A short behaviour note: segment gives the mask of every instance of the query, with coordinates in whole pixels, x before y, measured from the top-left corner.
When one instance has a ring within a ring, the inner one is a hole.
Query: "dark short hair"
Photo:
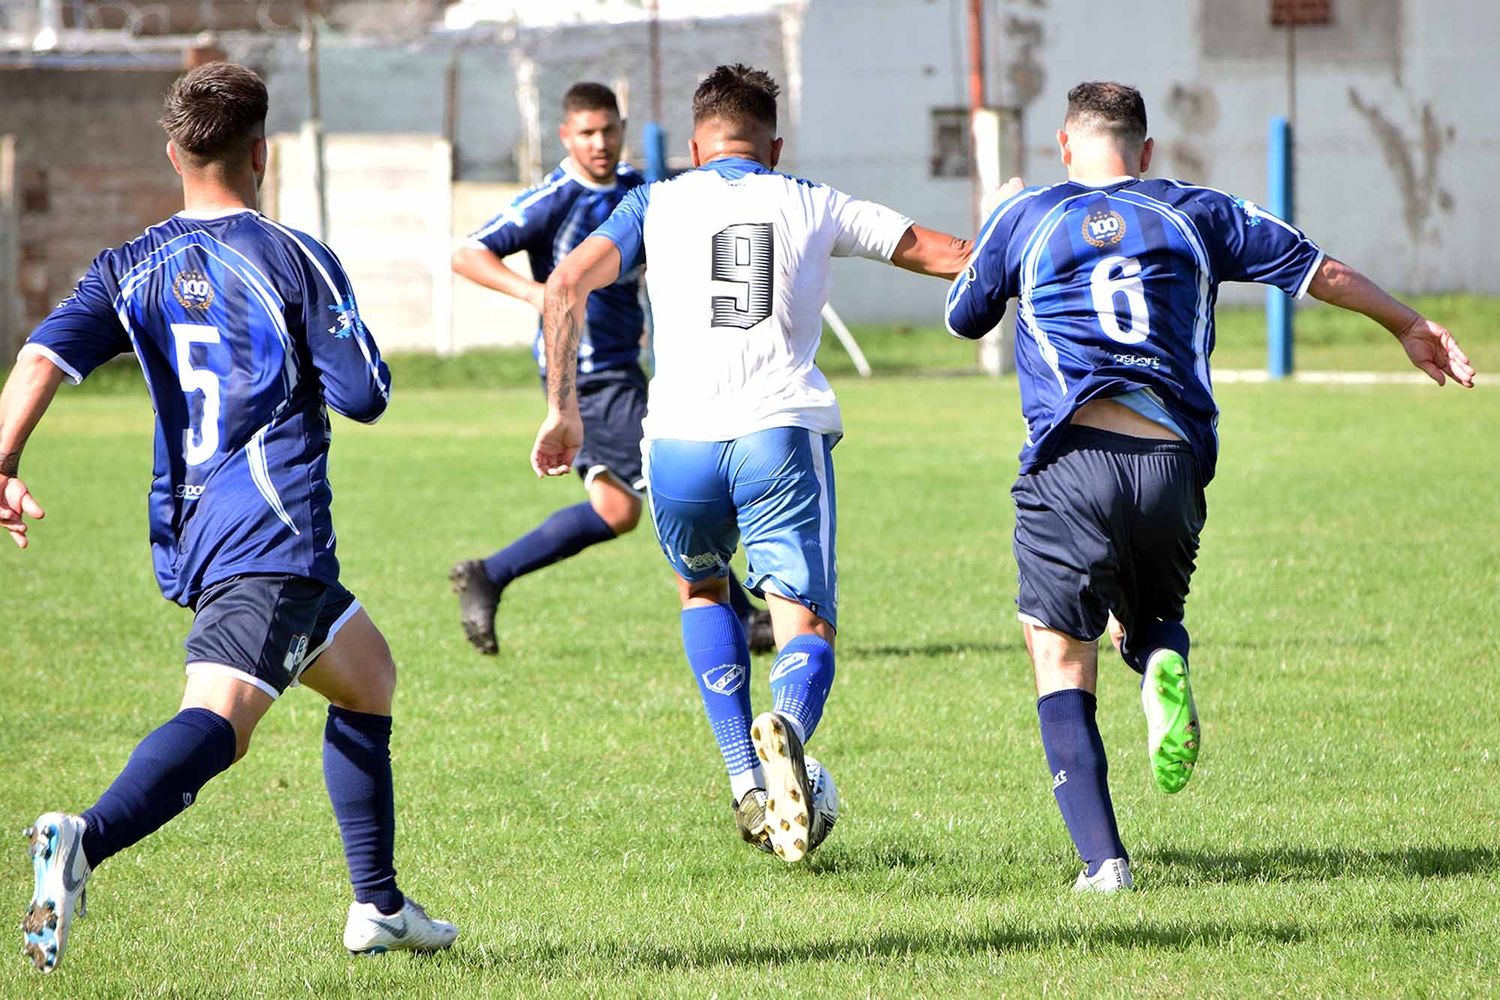
[[[247,155],[257,139],[263,135],[268,108],[267,90],[259,76],[247,67],[229,62],[212,62],[191,70],[174,83],[165,100],[160,123],[176,147],[201,163],[233,160]]]
[[[1108,132],[1117,139],[1135,144],[1143,143],[1147,135],[1147,115],[1141,93],[1135,88],[1121,82],[1082,82],[1069,91],[1066,121],[1091,130]]]
[[[620,114],[616,95],[608,86],[594,82],[578,82],[571,86],[565,94],[563,100],[563,113],[565,117],[577,111],[606,111]]]
[[[767,72],[736,63],[732,65],[720,65],[705,78],[696,90],[693,100],[693,119],[695,125],[703,121],[718,118],[740,126],[759,125],[775,131],[777,124],[776,102],[779,95],[779,86]]]

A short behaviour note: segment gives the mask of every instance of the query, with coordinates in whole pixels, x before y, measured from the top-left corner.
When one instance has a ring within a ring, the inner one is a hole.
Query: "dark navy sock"
[[[743,622],[751,615],[753,609],[746,591],[734,572],[730,569],[727,582],[728,587],[729,605],[737,617]]]
[[[810,740],[820,720],[835,674],[834,649],[826,640],[814,634],[799,634],[790,639],[780,650],[769,675],[774,707],[777,712],[792,719],[798,724],[804,742]]]
[[[595,544],[615,538],[616,534],[587,501],[554,512],[535,529],[483,561],[485,573],[492,583],[502,589],[514,579],[570,557]]]
[[[1037,707],[1044,750],[1052,776],[1053,790],[1065,823],[1090,876],[1096,873],[1101,863],[1113,858],[1129,858],[1119,836],[1107,782],[1107,759],[1096,721],[1096,700],[1094,695],[1080,689],[1067,689],[1048,694],[1038,700]]]
[[[205,708],[187,708],[144,738],[131,753],[126,766],[93,807],[81,814],[87,825],[81,844],[87,859],[93,867],[160,828],[190,805],[203,785],[233,764],[236,747],[235,731],[229,721]]]
[[[752,718],[749,678],[751,661],[746,637],[739,619],[729,606],[717,604],[684,609],[681,616],[683,648],[697,680],[707,716],[730,777],[731,787],[737,800],[751,788],[764,786],[750,734]]]
[[[323,770],[327,789],[339,827],[356,901],[374,904],[383,914],[395,914],[404,906],[404,897],[397,885],[394,863],[395,811],[389,748],[392,717],[358,712],[330,705],[324,736]]]
[[[1156,620],[1136,628],[1136,634],[1127,634],[1121,654],[1124,660],[1133,670],[1143,675],[1150,655],[1160,649],[1169,649],[1180,654],[1185,661],[1189,659],[1190,637],[1181,622]]]

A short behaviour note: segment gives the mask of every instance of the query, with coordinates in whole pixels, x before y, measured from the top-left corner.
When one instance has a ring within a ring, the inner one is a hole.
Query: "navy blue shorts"
[[[361,608],[357,599],[339,583],[331,586],[303,577],[283,575],[243,575],[219,582],[204,590],[194,605],[195,619],[185,643],[187,673],[220,672],[248,682],[275,698],[295,682],[333,640],[339,630]]]
[[[584,441],[574,460],[574,470],[588,483],[601,474],[608,473],[622,485],[638,494],[645,488],[642,453],[642,426],[647,404],[647,378],[637,365],[624,369],[612,369],[579,376],[576,385],[579,409],[584,425]]]
[[[1044,466],[1018,478],[1011,490],[1016,510],[1014,551],[1019,573],[1018,609],[1021,620],[1087,641],[1098,640],[1112,611],[1130,636],[1132,630],[1156,620],[1181,621],[1206,512],[1199,467],[1186,442],[1144,439],[1073,425],[1062,432],[1055,456]]]

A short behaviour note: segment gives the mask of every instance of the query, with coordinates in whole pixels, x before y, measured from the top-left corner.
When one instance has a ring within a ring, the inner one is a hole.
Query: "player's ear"
[[[263,137],[259,137],[254,143],[251,150],[251,163],[253,172],[258,176],[263,175],[267,167],[268,161],[268,141]]]
[[[698,144],[696,138],[690,138],[689,143],[689,148],[692,165],[696,168],[702,166],[702,161]]]
[[[1060,159],[1064,166],[1070,166],[1071,154],[1069,146],[1069,137],[1067,132],[1063,129],[1056,130],[1056,138],[1060,151]]]
[[[769,167],[775,168],[779,161],[784,145],[784,139],[780,137],[773,139],[771,146]]]
[[[173,167],[175,172],[181,175],[183,172],[174,143],[170,139],[165,146],[166,154]]]
[[[1141,153],[1139,174],[1144,175],[1148,172],[1154,149],[1154,140],[1148,137],[1144,142]]]

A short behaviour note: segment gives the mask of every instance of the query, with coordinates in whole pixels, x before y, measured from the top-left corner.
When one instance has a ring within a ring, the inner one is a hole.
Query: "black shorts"
[[[1074,425],[1061,432],[1058,449],[1047,465],[1019,477],[1011,490],[1016,510],[1014,551],[1019,573],[1018,609],[1021,620],[1090,642],[1102,636],[1111,611],[1129,633],[1156,620],[1181,621],[1206,510],[1197,460],[1186,442],[1144,439]]]
[[[339,583],[331,586],[303,577],[283,575],[244,575],[219,582],[204,590],[194,605],[195,619],[185,643],[187,674],[214,672],[228,674],[250,683],[275,698],[295,682],[332,641],[339,630],[361,608],[357,599]]]
[[[633,367],[579,375],[576,387],[580,412],[584,425],[584,442],[574,460],[574,468],[587,484],[606,471],[622,485],[637,493],[645,489],[641,448],[643,420],[646,414],[647,380],[640,367]]]

